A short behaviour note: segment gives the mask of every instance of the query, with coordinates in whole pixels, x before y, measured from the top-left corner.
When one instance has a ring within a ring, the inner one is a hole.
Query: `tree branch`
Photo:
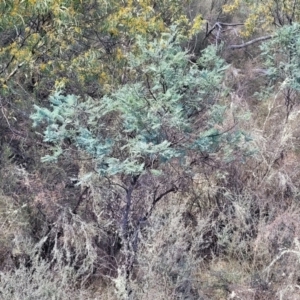
[[[238,49],[246,47],[255,43],[258,42],[266,40],[273,38],[273,36],[271,35],[267,35],[269,36],[265,36],[257,38],[242,44],[236,45],[232,45],[228,46],[228,49],[235,50],[233,49]]]
[[[72,211],[73,214],[77,214],[77,211],[80,205],[87,195],[89,190],[89,187],[85,187],[85,188],[81,194],[76,204],[76,205]]]
[[[216,22],[209,31],[208,28],[208,22],[206,25],[206,33],[205,37],[203,41],[207,39],[210,34],[212,34],[212,32],[216,29],[218,29],[218,36],[220,35],[220,31],[222,28],[222,26],[228,27],[233,26],[237,26],[244,25],[244,23],[230,23]]]

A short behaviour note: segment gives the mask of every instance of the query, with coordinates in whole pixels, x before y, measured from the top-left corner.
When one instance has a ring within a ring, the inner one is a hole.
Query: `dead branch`
[[[232,49],[231,50],[243,48],[258,42],[266,40],[273,38],[273,35],[269,35],[267,36],[263,36],[252,40],[242,44],[236,45],[232,45],[228,46],[228,49]]]

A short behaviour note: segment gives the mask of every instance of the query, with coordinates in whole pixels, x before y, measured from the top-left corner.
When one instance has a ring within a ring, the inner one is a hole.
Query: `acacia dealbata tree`
[[[157,205],[172,194],[186,192],[190,187],[195,171],[199,172],[206,163],[214,164],[214,157],[218,152],[221,160],[223,145],[229,145],[233,148],[238,148],[243,141],[241,132],[229,129],[225,132],[221,130],[226,107],[218,100],[222,89],[221,83],[227,65],[217,54],[217,47],[208,47],[196,63],[191,63],[188,52],[181,50],[182,35],[174,28],[170,33],[166,33],[150,42],[141,36],[137,38],[137,47],[135,53],[129,54],[128,63],[128,82],[100,98],[95,99],[91,98],[84,100],[75,95],[67,95],[62,91],[55,92],[50,98],[51,109],[35,106],[36,112],[31,116],[35,127],[45,126],[44,141],[53,145],[52,152],[42,159],[46,162],[56,162],[64,156],[68,157],[75,148],[79,152],[82,159],[90,159],[92,163],[81,179],[81,185],[89,184],[93,190],[93,183],[97,186],[94,190],[102,195],[101,200],[106,203],[105,208],[114,207],[114,227],[121,241],[123,258],[118,266],[120,275],[125,281],[123,293],[130,295],[131,291],[129,284],[139,242],[140,228],[148,219]]]

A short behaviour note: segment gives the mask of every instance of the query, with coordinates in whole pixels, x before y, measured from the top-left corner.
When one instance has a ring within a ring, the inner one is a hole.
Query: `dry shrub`
[[[0,222],[2,229],[0,234],[1,244],[0,260],[2,269],[0,288],[0,299],[99,299],[99,290],[110,281],[106,278],[114,277],[116,272],[116,265],[114,249],[117,243],[114,235],[110,233],[110,220],[103,217],[101,203],[86,195],[80,194],[80,188],[75,186],[68,188],[65,175],[57,176],[60,171],[59,167],[44,173],[45,177],[38,173],[29,173],[25,168],[7,164],[1,169],[2,185],[7,184],[5,192],[12,195],[12,197],[5,196],[1,191],[0,202]],[[114,299],[110,287],[102,293],[108,299]],[[97,283],[97,289],[91,285]],[[70,202],[68,201],[73,192],[73,196]],[[56,176],[57,183],[52,180]],[[92,294],[98,295],[92,298]],[[91,286],[88,291],[87,286]]]
[[[32,260],[30,269],[24,265],[20,265],[19,269],[0,272],[0,291],[1,299],[21,300],[37,300],[60,299],[72,299],[77,300],[88,299],[93,299],[116,300],[109,291],[110,288],[98,282],[98,290],[96,293],[91,289],[87,289],[77,284],[77,270],[71,267],[57,264],[53,266],[45,261],[36,258]],[[100,291],[104,291],[101,294]]]
[[[300,280],[299,267],[297,260],[299,260],[299,243],[298,239],[300,235],[300,214],[299,207],[294,207],[292,206],[281,214],[278,214],[272,221],[265,224],[260,224],[254,250],[256,263],[260,262],[262,264],[266,267],[265,271],[267,280],[275,284],[285,285],[286,283],[282,281],[283,277],[288,276],[290,280],[289,284],[297,284],[298,280]]]
[[[116,263],[112,253],[110,253],[111,247],[109,237],[105,227],[101,227],[101,224],[91,220],[88,221],[76,214],[71,214],[69,211],[61,214],[60,218],[56,223],[56,228],[49,234],[49,238],[54,242],[53,248],[51,250],[50,256],[52,260],[64,261],[64,264],[69,265],[76,268],[77,279],[80,279],[81,283],[86,282],[88,283],[95,278],[105,276],[109,277],[114,276],[116,269]],[[106,226],[109,227],[109,222],[106,220]],[[55,233],[55,236],[50,236]]]
[[[106,227],[100,221],[100,215],[96,221],[83,219],[79,214],[75,214],[66,209],[61,211],[54,224],[49,225],[48,230],[40,240],[35,240],[32,236],[29,223],[21,223],[25,216],[23,212],[16,210],[12,212],[6,207],[5,213],[9,218],[6,224],[7,230],[2,238],[8,246],[0,248],[8,257],[11,252],[14,264],[2,263],[3,270],[0,274],[0,299],[99,299],[101,294],[101,299],[115,299],[112,292],[112,288],[109,284],[109,278],[115,276],[116,265],[113,254],[109,252],[112,246],[112,242],[108,236]],[[109,227],[109,222],[105,221],[105,225]],[[16,215],[16,219],[11,217]]]
[[[251,220],[252,214],[250,198],[244,197],[228,200],[228,212],[222,211],[215,207],[204,211],[188,210],[189,198],[182,199],[182,195],[178,198],[173,197],[160,204],[153,215],[140,233],[140,241],[141,245],[137,255],[134,275],[132,279],[132,286],[135,296],[131,299],[225,299],[232,284],[243,283],[251,277],[251,244],[253,240],[254,230],[256,220]]]
[[[0,269],[8,268],[11,263],[10,258],[10,254],[12,250],[13,246],[13,241],[14,237],[18,235],[28,224],[24,215],[24,209],[16,207],[13,202],[13,199],[7,196],[3,195],[3,191],[0,191],[0,242],[1,246],[0,253]]]
[[[229,198],[226,209],[218,216],[223,216],[225,226],[218,232],[219,243],[224,244],[223,261],[225,258],[230,266],[237,260],[241,269],[245,270],[242,280],[229,284],[228,299],[298,299],[299,290],[299,253],[298,244],[300,215],[299,206],[299,161],[299,107],[295,106],[287,121],[283,96],[279,93],[260,102],[247,102],[247,107],[252,113],[249,123],[251,127],[246,123],[240,122],[241,128],[250,131],[252,138],[252,144],[256,150],[253,156],[240,166],[234,165],[227,169],[228,175],[223,184],[225,198]]]
[[[200,299],[201,291],[198,286],[196,276],[205,257],[210,254],[210,241],[205,239],[205,233],[208,231],[206,219],[199,219],[186,211],[186,201],[179,202],[179,200],[174,197],[159,204],[154,213],[142,229],[139,235],[140,243],[140,247],[137,254],[135,271],[132,280],[132,286],[135,292],[135,299]]]

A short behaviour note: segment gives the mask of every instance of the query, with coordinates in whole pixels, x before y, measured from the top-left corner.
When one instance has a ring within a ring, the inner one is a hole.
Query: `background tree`
[[[6,1],[1,4],[1,13],[3,17],[1,21],[2,41],[1,57],[2,65],[2,83],[5,88],[9,88],[8,82],[16,73],[18,69],[22,68],[22,72],[26,72],[28,84],[35,93],[44,91],[47,95],[56,83],[56,87],[66,85],[70,77],[69,88],[77,92],[81,90],[83,94],[99,91],[104,85],[117,84],[125,80],[124,68],[126,57],[126,53],[134,45],[134,37],[138,34],[147,34],[148,38],[157,36],[172,24],[177,24],[185,34],[193,34],[202,27],[198,19],[194,23],[185,16],[185,2],[175,0],[173,1],[129,1],[121,3],[112,1],[108,4],[104,1],[86,1],[84,5],[80,2],[74,1],[23,1]],[[80,89],[74,88],[80,84]],[[16,84],[10,87],[16,89]],[[75,80],[76,84],[70,86]]]
[[[223,6],[223,11],[226,13],[231,13],[239,11],[244,13],[244,28],[242,32],[243,36],[247,37],[251,35],[256,31],[262,29],[266,32],[272,32],[276,27],[280,27],[286,25],[290,25],[294,22],[298,22],[300,15],[300,4],[298,1],[288,0],[270,0],[262,2],[260,1],[247,1],[233,0],[235,1],[230,1]]]

